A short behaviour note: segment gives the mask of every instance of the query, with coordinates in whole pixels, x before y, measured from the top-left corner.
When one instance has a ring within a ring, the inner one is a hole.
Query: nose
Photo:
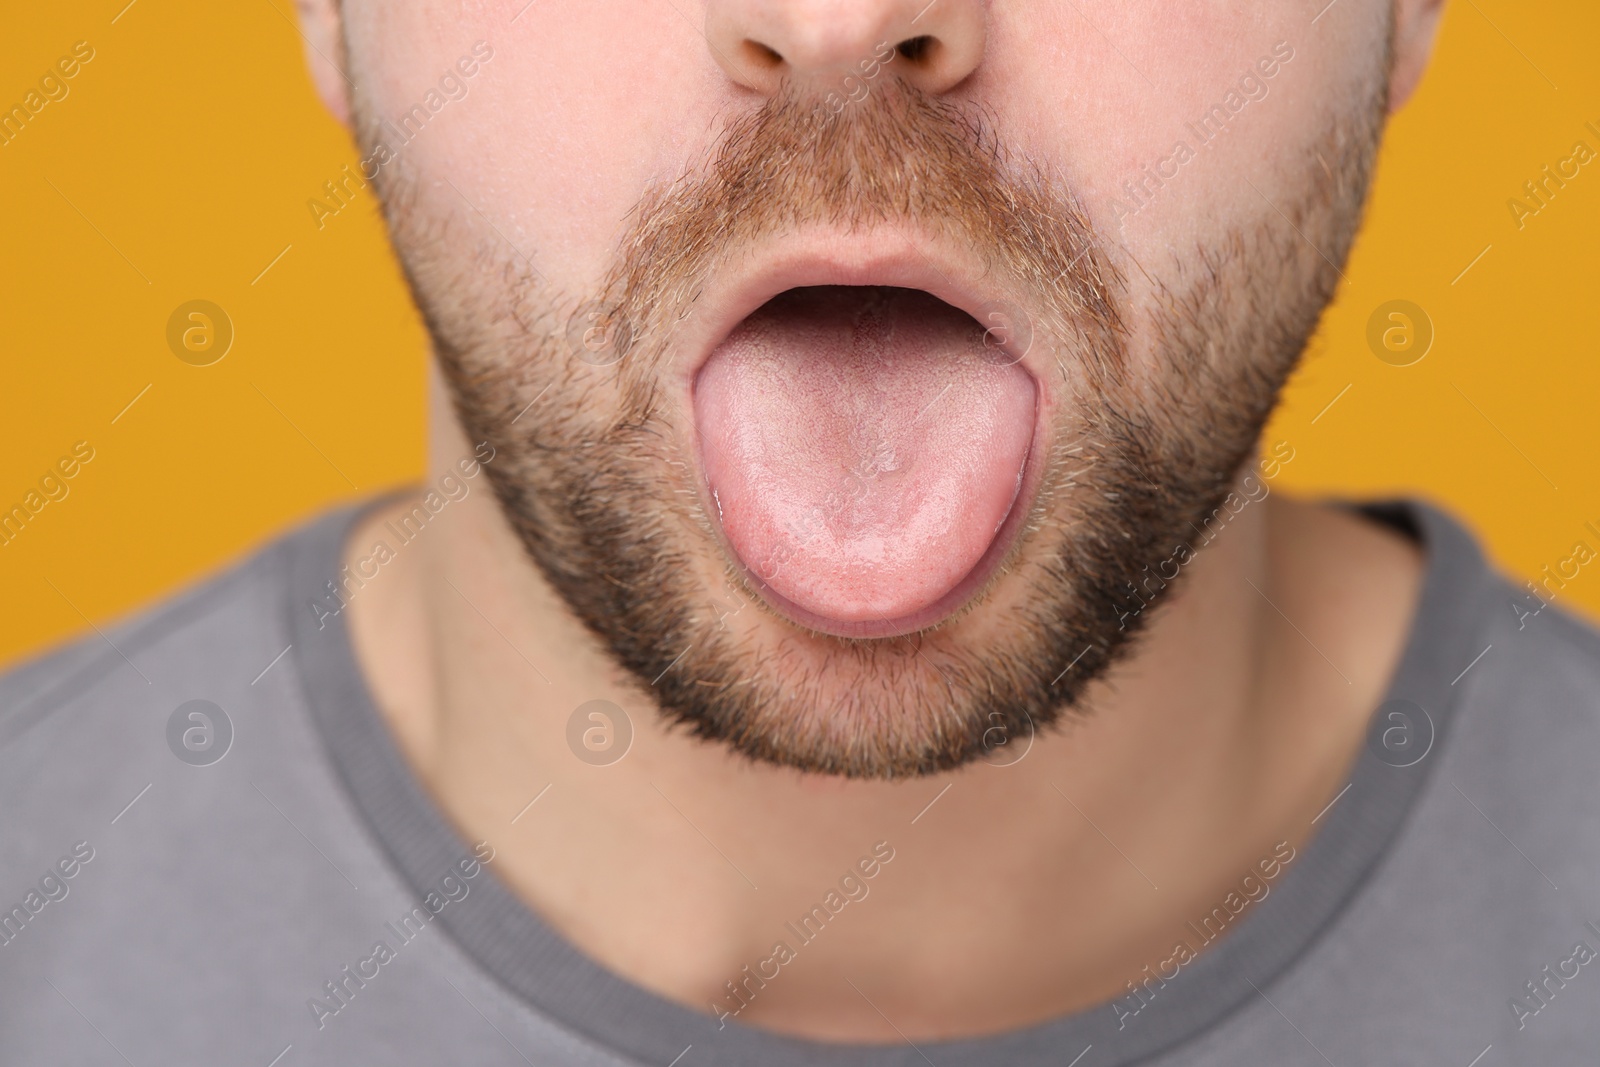
[[[823,87],[846,76],[871,77],[886,68],[926,93],[943,93],[964,80],[981,62],[985,35],[983,0],[708,0],[705,35],[718,64],[737,83],[766,95],[774,95],[786,79]]]

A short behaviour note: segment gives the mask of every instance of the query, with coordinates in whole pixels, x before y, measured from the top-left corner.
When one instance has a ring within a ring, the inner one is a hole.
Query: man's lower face
[[[1385,99],[1379,70],[1368,93],[1320,116],[1319,154],[1283,164],[1304,183],[1217,239],[1159,264],[1135,263],[1111,234],[1096,232],[1047,166],[1010,155],[974,113],[891,83],[839,113],[784,95],[732,126],[704,166],[643,196],[607,278],[590,294],[557,293],[491,230],[420,192],[427,174],[392,173],[381,181],[391,226],[467,434],[498,449],[491,475],[506,516],[544,577],[670,720],[753,759],[834,775],[892,778],[947,770],[1054,723],[1123,652],[1172,583],[1172,565],[1201,550],[1205,522],[1230,489],[1331,290],[1360,215]],[[1125,280],[1131,270],[1156,279],[1153,298],[1133,306]]]

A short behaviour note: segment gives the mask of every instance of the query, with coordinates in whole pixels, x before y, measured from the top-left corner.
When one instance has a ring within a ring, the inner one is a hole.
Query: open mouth
[[[988,579],[1014,538],[1032,491],[1040,394],[1034,376],[972,316],[924,290],[876,285],[816,285],[783,290],[740,320],[712,350],[693,378],[693,403],[702,471],[727,546],[771,605],[803,626],[844,637],[885,637],[925,628],[955,612]]]

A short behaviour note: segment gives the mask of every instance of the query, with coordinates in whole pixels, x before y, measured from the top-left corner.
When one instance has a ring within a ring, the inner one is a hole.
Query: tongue
[[[703,464],[727,540],[747,568],[775,594],[827,625],[862,627],[904,619],[933,607],[959,586],[984,557],[1016,500],[1034,431],[1036,397],[1033,379],[1020,367],[997,360],[974,319],[921,291],[888,288],[820,287],[786,291],[743,321],[712,354],[695,381],[694,404]]]

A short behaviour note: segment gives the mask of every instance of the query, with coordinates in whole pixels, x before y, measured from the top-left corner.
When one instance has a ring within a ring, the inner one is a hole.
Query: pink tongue
[[[750,315],[712,354],[697,376],[694,398],[701,457],[726,536],[743,563],[781,597],[826,623],[855,624],[902,620],[934,605],[972,572],[994,540],[1016,497],[1034,432],[1036,396],[1033,380],[1021,367],[1003,365],[972,318],[923,292],[907,289],[820,287],[787,291]]]

